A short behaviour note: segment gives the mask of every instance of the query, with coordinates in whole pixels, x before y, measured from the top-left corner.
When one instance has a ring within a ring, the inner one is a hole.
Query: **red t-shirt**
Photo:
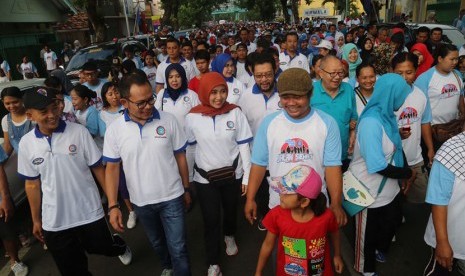
[[[198,93],[200,79],[196,77],[193,78],[189,81],[188,86],[189,89],[197,93]]]
[[[321,216],[316,216],[307,222],[301,223],[294,220],[289,209],[283,209],[278,205],[268,213],[263,221],[264,226],[272,233],[278,236],[277,276],[294,275],[316,275],[329,276],[334,275],[329,248],[330,242],[328,236],[328,232],[334,232],[338,230],[338,225],[333,213],[328,208]]]

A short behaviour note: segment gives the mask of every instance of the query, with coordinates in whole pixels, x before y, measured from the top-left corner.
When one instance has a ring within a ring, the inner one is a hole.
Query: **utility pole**
[[[129,9],[128,7],[127,0],[123,0],[123,7],[125,19],[127,31],[127,33],[126,37],[129,37],[130,35],[129,23],[128,18],[128,13]]]

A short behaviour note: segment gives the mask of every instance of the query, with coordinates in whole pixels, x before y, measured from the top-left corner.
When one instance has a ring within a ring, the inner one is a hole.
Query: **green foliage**
[[[236,5],[242,8],[246,8],[248,11],[246,16],[248,20],[254,20],[269,21],[274,19],[277,9],[278,5],[280,5],[278,0],[237,0]]]

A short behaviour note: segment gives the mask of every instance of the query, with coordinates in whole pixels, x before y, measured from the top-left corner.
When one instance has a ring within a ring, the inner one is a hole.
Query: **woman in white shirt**
[[[240,97],[245,90],[245,85],[240,81],[234,77],[235,70],[235,66],[232,57],[228,54],[220,54],[213,60],[211,64],[212,68],[212,71],[221,74],[227,83],[228,89],[228,96],[227,101],[230,103],[236,104],[239,100]]]
[[[188,162],[195,186],[204,221],[204,232],[208,262],[210,266],[207,275],[222,275],[219,267],[221,234],[221,227],[223,230],[227,256],[237,255],[238,250],[234,237],[236,230],[237,207],[240,182],[242,177],[242,195],[245,194],[250,168],[250,151],[249,144],[252,140],[252,133],[245,116],[237,106],[226,101],[228,94],[228,87],[222,75],[215,72],[206,73],[201,79],[199,87],[199,97],[201,104],[193,109],[186,117],[186,133],[189,145],[187,150]],[[210,175],[213,170],[228,167],[233,176],[216,182]],[[223,208],[223,219],[221,222],[221,208]],[[195,151],[195,158],[191,157]]]

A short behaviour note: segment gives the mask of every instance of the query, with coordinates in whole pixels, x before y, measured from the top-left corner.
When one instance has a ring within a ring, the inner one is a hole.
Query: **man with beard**
[[[246,116],[254,137],[257,132],[259,126],[266,115],[282,109],[280,103],[280,99],[277,90],[275,77],[276,67],[276,63],[272,55],[268,53],[258,54],[252,68],[253,74],[255,81],[255,85],[249,87],[239,100],[238,104]],[[260,187],[257,196],[258,206],[261,217],[264,217],[269,210],[268,205],[269,194],[268,191],[268,183],[265,176]],[[258,228],[263,231],[267,229],[262,226],[260,218]]]

